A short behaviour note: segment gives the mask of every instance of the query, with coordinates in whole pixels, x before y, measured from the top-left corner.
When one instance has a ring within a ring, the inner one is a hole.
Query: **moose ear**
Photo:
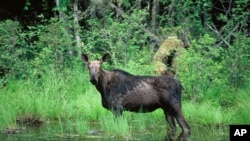
[[[102,62],[106,62],[110,57],[110,55],[111,54],[108,53],[104,54],[101,60]]]
[[[84,62],[87,63],[89,62],[88,56],[85,54],[81,54],[81,57]]]

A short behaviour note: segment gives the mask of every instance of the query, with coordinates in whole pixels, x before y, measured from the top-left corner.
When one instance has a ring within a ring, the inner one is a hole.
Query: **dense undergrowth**
[[[189,30],[184,34],[190,41],[190,45],[179,52],[175,55],[176,78],[182,83],[184,90],[182,97],[183,109],[185,116],[193,129],[191,138],[199,134],[199,129],[193,128],[198,126],[210,130],[211,135],[220,129],[231,124],[250,124],[250,117],[249,104],[250,98],[250,39],[246,27],[244,9],[235,9],[237,14],[233,14],[221,28],[220,36],[217,29],[208,30],[212,21],[207,21],[206,29],[200,22],[199,11],[193,12],[197,7],[187,1],[187,6],[181,4],[181,0],[176,7],[185,7],[182,11],[177,8],[178,15],[172,13],[173,19],[162,16],[162,21],[154,35],[148,29],[151,25],[149,20],[150,14],[146,10],[134,8],[121,15],[114,16],[112,11],[105,13],[101,19],[95,18],[86,19],[84,28],[78,29],[82,40],[82,47],[76,47],[72,24],[72,16],[65,20],[55,17],[46,20],[43,15],[39,15],[41,23],[32,26],[22,27],[19,22],[10,20],[0,21],[0,130],[16,128],[20,124],[29,124],[33,122],[52,123],[59,123],[55,130],[48,130],[49,134],[89,136],[88,132],[94,128],[102,132],[107,136],[130,139],[134,138],[133,133],[139,132],[144,135],[153,131],[164,134],[167,125],[161,110],[146,114],[125,112],[122,117],[115,119],[111,113],[102,107],[100,94],[90,82],[87,70],[79,58],[80,53],[87,53],[92,59],[96,59],[106,52],[111,54],[111,60],[103,66],[108,69],[119,68],[137,75],[154,75],[154,65],[151,60],[160,43],[161,38],[165,39],[170,36],[175,35],[180,31]],[[213,140],[212,136],[204,135],[209,140]],[[224,131],[220,130],[218,134],[225,135]],[[182,18],[185,14],[189,15],[182,19]],[[238,21],[242,21],[239,25]]]
[[[136,131],[149,132],[157,128],[161,127],[163,133],[166,127],[163,112],[160,110],[150,113],[144,114],[136,114],[128,112],[124,112],[124,114],[121,118],[115,119],[112,114],[112,113],[104,109],[101,104],[101,98],[99,93],[89,81],[88,73],[81,63],[80,65],[72,69],[65,69],[59,73],[52,68],[48,68],[46,72],[39,78],[30,78],[21,80],[9,79],[8,84],[0,89],[0,109],[1,117],[0,127],[1,129],[10,128],[15,128],[17,125],[17,119],[28,117],[32,115],[35,119],[39,119],[46,123],[57,122],[62,124],[58,130],[51,131],[50,134],[73,135],[85,136],[94,126],[97,127],[100,132],[104,132],[110,137],[115,136],[118,138],[133,138],[132,134]],[[197,99],[190,99],[185,95],[189,94],[185,91],[183,94],[183,107],[184,113],[191,126],[217,127],[230,125],[231,124],[244,124],[250,122],[248,117],[250,116],[249,108],[249,96],[248,92],[249,88],[235,90],[231,89],[225,90],[220,90],[226,95],[235,95],[235,98],[231,101],[229,105],[223,105],[217,100],[206,98],[197,101]],[[220,95],[218,92],[213,95]]]

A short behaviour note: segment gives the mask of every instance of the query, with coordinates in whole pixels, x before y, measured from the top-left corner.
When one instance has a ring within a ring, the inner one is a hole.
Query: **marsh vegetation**
[[[114,140],[118,139],[125,140],[138,140],[146,138],[151,139],[164,139],[166,135],[166,129],[168,125],[165,120],[163,111],[160,109],[151,113],[136,113],[126,112],[119,118],[115,118],[112,113],[102,107],[100,94],[89,82],[88,72],[80,67],[73,70],[68,70],[61,73],[57,73],[52,69],[48,69],[48,74],[44,74],[42,78],[38,79],[14,80],[8,80],[8,86],[1,88],[1,129],[3,134],[7,129],[11,130],[20,129],[20,133],[11,136],[2,134],[1,137],[6,136],[11,139],[19,137],[26,139],[30,137],[37,138],[70,138],[77,139],[82,138],[87,139]],[[183,106],[184,113],[191,126],[192,130],[191,140],[200,140],[201,138],[206,140],[217,139],[228,140],[228,124],[249,123],[248,99],[246,92],[238,90],[237,94],[243,97],[235,99],[235,105],[229,106],[222,106],[217,102],[213,100],[208,100],[200,102],[184,99]],[[41,123],[36,123],[36,121],[41,121]],[[188,94],[183,93],[184,97]]]
[[[191,127],[191,133],[190,140],[196,141],[205,140],[228,140],[228,129],[230,124],[250,124],[250,92],[250,40],[249,21],[250,9],[248,0],[219,1],[195,1],[191,0],[161,1],[156,0],[146,1],[138,0],[134,1],[124,0],[120,1],[96,0],[58,0],[54,1],[48,0],[37,1],[31,0],[22,1],[18,0],[14,6],[12,1],[0,1],[0,117],[0,140],[32,140],[36,138],[48,140],[58,139],[81,140],[159,140],[165,138],[168,125],[165,121],[163,111],[159,109],[151,113],[138,113],[124,112],[120,118],[114,118],[113,114],[102,107],[100,94],[90,82],[87,68],[80,58],[81,53],[87,54],[94,60],[99,58],[105,53],[110,53],[111,59],[103,65],[103,69],[121,69],[135,75],[143,75],[170,74],[181,82],[184,88],[182,96],[182,110]]]

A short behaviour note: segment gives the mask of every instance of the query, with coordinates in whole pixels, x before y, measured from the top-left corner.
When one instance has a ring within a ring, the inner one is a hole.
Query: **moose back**
[[[82,53],[81,57],[88,67],[89,72],[90,82],[94,85],[101,95],[102,103],[103,107],[107,109],[112,111],[116,116],[121,115],[123,111],[142,112],[150,112],[160,108],[164,111],[165,117],[169,124],[171,128],[171,137],[172,139],[176,131],[176,127],[175,120],[176,120],[182,129],[182,132],[178,138],[185,141],[190,134],[190,127],[184,117],[181,107],[181,99],[182,87],[180,83],[175,79],[171,77],[165,75],[157,76],[136,76],[122,70],[110,70],[110,71],[102,69],[102,63],[109,59],[109,54],[105,54],[100,60],[90,61],[87,55],[83,54]]]

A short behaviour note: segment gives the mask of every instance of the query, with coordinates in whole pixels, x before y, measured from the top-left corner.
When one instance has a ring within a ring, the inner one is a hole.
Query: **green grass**
[[[58,118],[63,119],[69,119],[75,117],[79,114],[79,110],[82,106],[80,102],[76,103],[75,101],[79,99],[80,96],[84,95],[85,89],[84,85],[90,85],[88,81],[83,82],[85,77],[80,72],[74,75],[81,75],[78,77],[76,76],[72,77],[69,72],[66,77],[51,73],[38,80],[31,79],[23,80],[10,80],[8,86],[0,89],[1,97],[0,103],[1,109],[1,117],[2,118],[8,117],[7,118],[11,117],[12,122],[15,122],[15,120],[19,115],[33,114],[39,117],[44,118],[48,120],[57,120]],[[98,98],[98,93],[94,95]],[[82,99],[83,105],[85,100]],[[79,77],[83,78],[81,81]],[[3,122],[0,123],[3,124]]]
[[[101,118],[100,123],[100,125],[103,130],[108,135],[106,136],[118,138],[120,137],[123,138],[128,138],[128,140],[131,136],[131,133],[128,118],[126,116],[122,116],[118,118],[114,118],[114,116],[110,114],[107,115]]]
[[[214,103],[210,101],[205,101],[200,103],[196,103],[192,101],[185,101],[183,104],[183,106],[184,112],[187,118],[191,123],[191,124],[202,125],[214,125],[229,124],[231,120],[232,120],[235,113],[231,112],[234,110],[227,108],[229,109],[224,109],[216,103]]]
[[[236,107],[235,110],[235,114],[236,112],[233,123],[236,124],[250,124],[250,109],[249,111],[250,107],[250,103],[249,105],[250,99],[250,95],[249,90],[245,91],[240,91],[238,94],[237,103],[235,107]]]
[[[89,131],[95,131],[109,139],[120,139],[124,140],[145,138],[156,139],[162,139],[168,126],[165,120],[163,112],[159,109],[151,113],[138,113],[124,112],[122,117],[118,118],[114,118],[113,114],[109,111],[103,108],[101,104],[101,98],[99,93],[89,81],[88,73],[78,69],[74,70],[66,70],[62,73],[59,74],[52,70],[45,74],[39,79],[30,78],[25,80],[9,80],[8,86],[0,88],[0,130],[14,126],[16,126],[16,119],[21,116],[26,117],[24,116],[32,115],[43,120],[49,125],[56,122],[55,126],[48,126],[45,130],[44,134],[51,136],[58,136],[62,137],[73,136],[91,138],[93,134]],[[200,140],[198,138],[206,135],[206,133],[200,133],[199,129],[204,127],[210,129],[208,140],[213,136],[226,137],[227,130],[225,131],[226,126],[230,124],[245,124],[250,123],[249,119],[250,115],[249,108],[250,110],[249,103],[250,99],[247,91],[242,90],[236,100],[236,104],[230,107],[222,107],[217,101],[211,100],[207,100],[199,102],[183,100],[183,108],[184,114],[191,126],[192,130],[191,140]],[[180,128],[178,126],[178,132],[180,132]]]

